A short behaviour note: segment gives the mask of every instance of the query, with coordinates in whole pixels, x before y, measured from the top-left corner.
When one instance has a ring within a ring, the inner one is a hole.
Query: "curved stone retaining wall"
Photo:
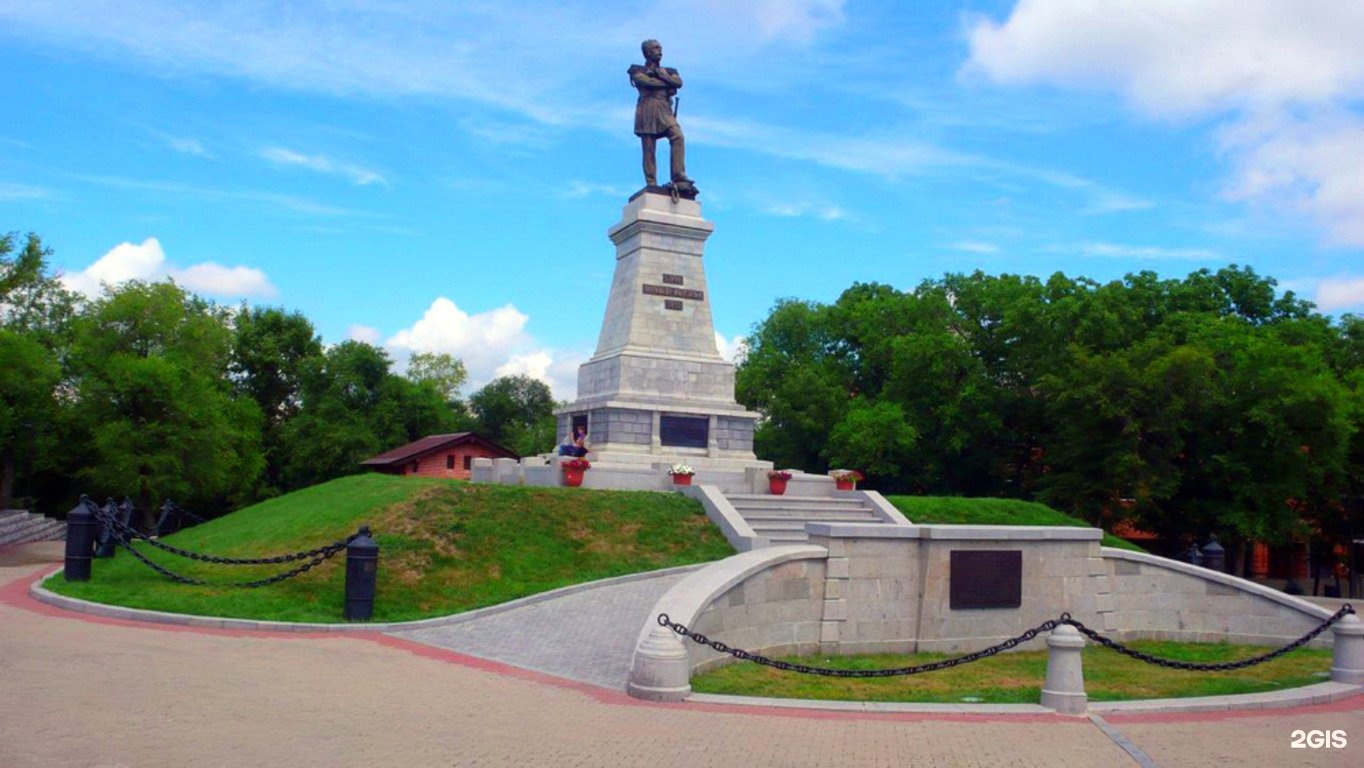
[[[874,652],[968,652],[994,645],[1067,612],[1091,628],[1115,639],[1141,638],[1276,645],[1293,641],[1321,624],[1332,612],[1316,605],[1239,578],[1155,556],[1100,546],[1101,531],[1083,528],[994,526],[903,526],[809,523],[810,544],[752,550],[710,565],[688,576],[661,599],[640,633],[629,687],[633,694],[654,698],[684,698],[690,674],[729,662],[731,658],[689,641],[684,643],[655,623],[659,613],[727,645],[768,655],[843,654]],[[1017,607],[964,609],[951,607],[952,553],[963,550],[975,552],[1019,552],[1022,601]],[[1311,644],[1329,648],[1332,634],[1324,633]],[[1041,637],[1019,648],[1044,648]]]
[[[1103,629],[1114,637],[1204,642],[1224,641],[1244,644],[1281,645],[1296,639],[1322,623],[1332,612],[1307,601],[1249,581],[1196,566],[1143,553],[1103,547],[1107,578],[1108,595],[1100,604],[1107,609]],[[1328,631],[1311,642],[1312,647],[1330,647],[1332,635]]]
[[[667,614],[671,620],[729,645],[774,654],[804,654],[817,650],[824,594],[826,549],[817,546],[794,545],[761,549],[735,555],[701,569],[674,585],[655,605],[638,636],[628,684],[631,694],[648,699],[681,699],[690,692],[687,681],[693,672],[726,663],[731,658],[689,641],[683,643],[674,633],[657,625],[657,616]]]

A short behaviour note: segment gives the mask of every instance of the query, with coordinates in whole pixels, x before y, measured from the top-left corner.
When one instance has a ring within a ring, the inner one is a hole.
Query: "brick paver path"
[[[0,766],[11,768],[82,766],[569,766],[970,766],[1138,766],[1097,724],[1083,718],[811,713],[690,704],[651,705],[590,685],[568,682],[375,633],[329,635],[189,629],[79,616],[39,604],[25,594],[29,583],[60,555],[60,545],[0,550]],[[1364,696],[1332,705],[1248,714],[1108,717],[1109,725],[1161,766],[1356,766],[1364,764]],[[1292,750],[1288,743],[1293,729],[1346,730],[1350,741],[1345,749]]]
[[[521,607],[468,622],[425,629],[391,632],[393,636],[617,690],[624,690],[636,637],[658,599],[686,574],[677,574],[604,586]]]

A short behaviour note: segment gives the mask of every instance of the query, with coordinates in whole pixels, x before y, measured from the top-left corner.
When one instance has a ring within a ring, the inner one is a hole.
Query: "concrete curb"
[[[1326,682],[1283,691],[1177,699],[1158,699],[1115,702],[1090,702],[1086,714],[1108,716],[1134,714],[1203,713],[1211,712],[1282,709],[1330,703],[1364,694],[1364,686]],[[748,707],[811,710],[917,714],[981,714],[1046,715],[1067,717],[1039,704],[1006,704],[866,702],[788,699],[693,693],[686,698],[687,702]]]
[[[69,611],[108,618],[182,626],[239,630],[324,633],[335,632],[382,632],[421,629],[462,623],[487,617],[525,606],[594,589],[648,579],[665,577],[697,570],[707,565],[702,563],[614,577],[568,586],[503,603],[448,616],[405,622],[373,623],[316,623],[268,621],[171,613],[103,604],[60,595],[44,588],[44,583],[63,569],[58,568],[35,581],[30,587],[29,594],[40,602]]]

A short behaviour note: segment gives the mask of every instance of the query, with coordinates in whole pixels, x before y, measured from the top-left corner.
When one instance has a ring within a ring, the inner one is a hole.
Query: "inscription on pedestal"
[[[663,283],[670,285],[684,285],[684,279],[682,275],[664,273],[662,276]]]
[[[664,414],[660,416],[660,443],[665,446],[677,447],[704,448],[708,447],[709,429],[709,419],[702,417],[689,417]]]
[[[682,311],[684,308],[682,301],[673,299],[666,299],[664,305],[666,310]]]
[[[674,286],[647,284],[642,284],[642,292],[647,295],[654,295],[684,299],[688,299],[700,301],[704,300],[704,292],[699,290],[680,288]]]
[[[950,573],[949,578],[950,610],[968,609],[1015,608],[1021,607],[1021,551],[974,550],[955,550],[950,553]]]

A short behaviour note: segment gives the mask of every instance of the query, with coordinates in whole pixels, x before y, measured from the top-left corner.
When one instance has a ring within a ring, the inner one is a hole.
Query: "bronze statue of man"
[[[637,64],[630,66],[628,72],[631,84],[639,93],[636,109],[634,133],[642,139],[643,167],[646,184],[652,186],[657,185],[656,146],[658,138],[665,137],[669,140],[671,185],[675,190],[695,192],[695,187],[685,173],[685,153],[683,133],[677,120],[673,98],[682,86],[682,80],[675,69],[661,66],[662,46],[656,39],[644,40],[641,47],[646,63],[642,66]]]

